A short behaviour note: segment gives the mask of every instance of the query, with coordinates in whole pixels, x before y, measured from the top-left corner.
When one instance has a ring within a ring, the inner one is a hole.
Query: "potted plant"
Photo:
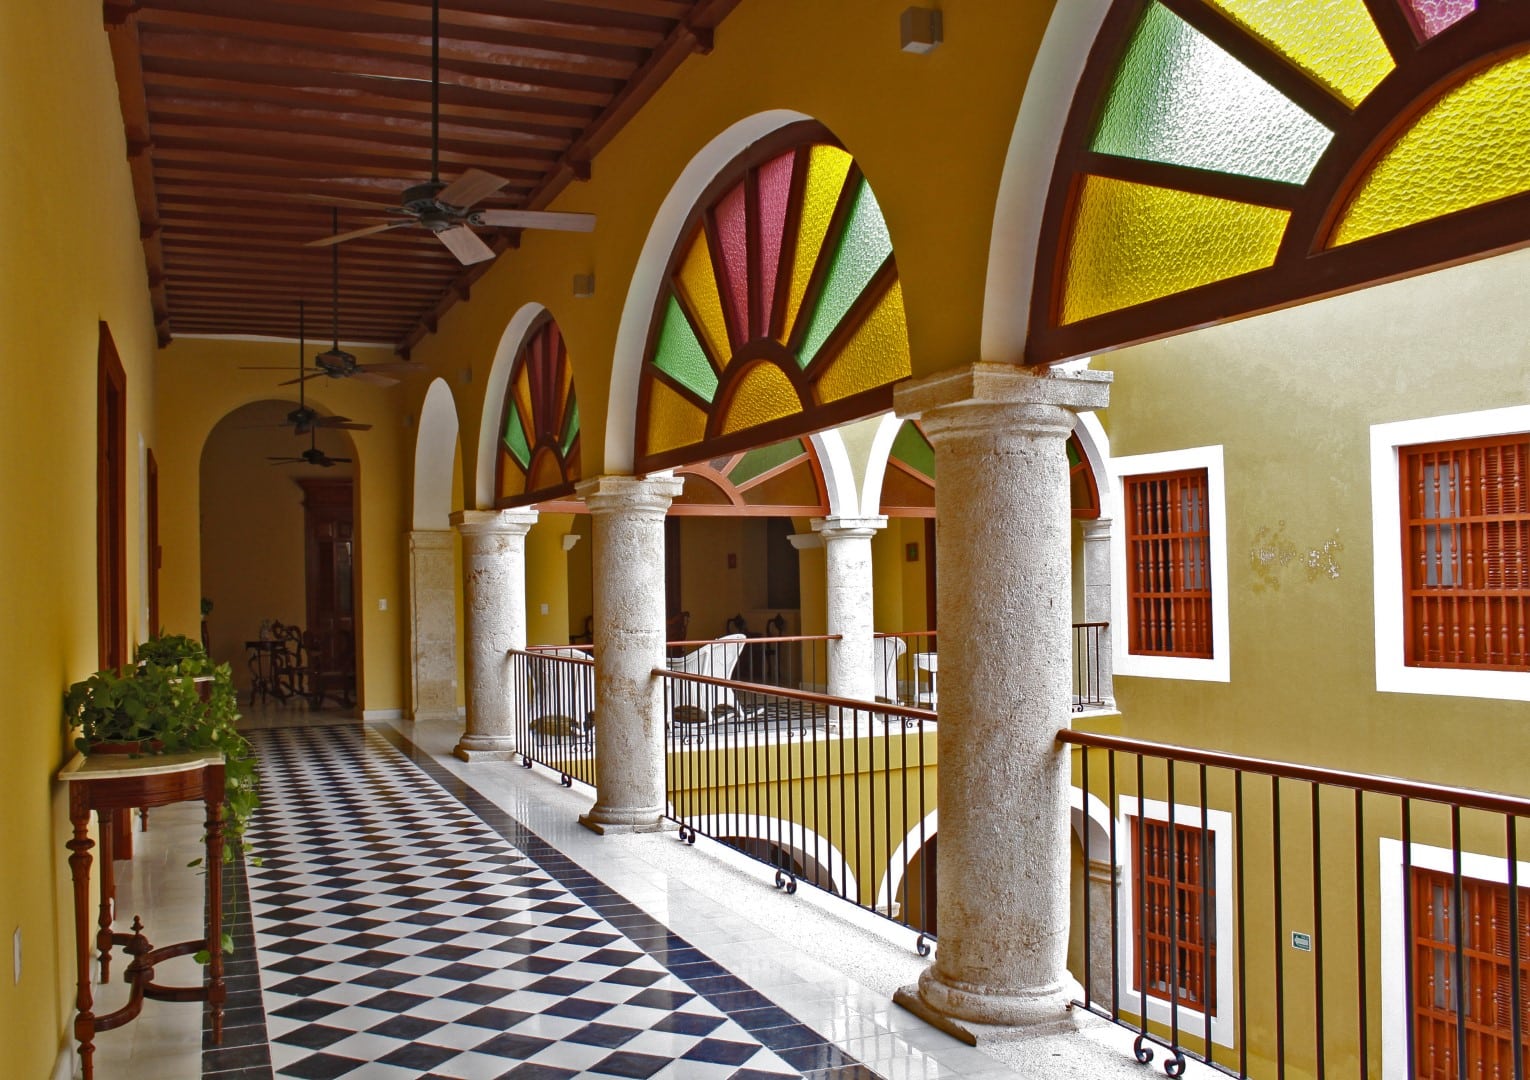
[[[222,753],[225,764],[225,857],[248,850],[244,833],[250,815],[259,804],[257,769],[253,750],[237,729],[237,698],[229,665],[213,663],[199,642],[184,636],[160,634],[138,646],[134,667],[126,672],[103,670],[71,685],[64,698],[64,721],[80,730],[74,746],[82,753],[157,754],[215,750]]]

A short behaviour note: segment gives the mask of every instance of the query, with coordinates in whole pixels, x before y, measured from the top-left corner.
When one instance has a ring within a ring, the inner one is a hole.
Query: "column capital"
[[[1085,540],[1109,540],[1114,520],[1108,516],[1102,515],[1094,519],[1085,519],[1082,523],[1082,535]]]
[[[788,536],[788,540],[797,551],[822,549],[824,545],[822,536],[817,533],[793,533]]]
[[[822,518],[814,518],[810,520],[812,529],[825,540],[856,537],[867,538],[874,536],[878,531],[886,527],[888,519],[885,515],[861,516],[836,515]]]
[[[592,515],[617,513],[623,510],[664,514],[683,489],[683,479],[672,475],[657,475],[642,477],[619,475],[606,475],[586,480],[576,485],[576,493],[585,503]]]
[[[1049,370],[1038,375],[1030,369],[1007,363],[977,362],[894,387],[894,410],[902,418],[922,418],[930,435],[942,428],[1010,426],[1028,421],[1044,428],[1064,424],[1071,430],[1072,414],[1104,408],[1108,403],[1112,372],[1085,369],[1069,371]]]
[[[539,518],[539,512],[529,509],[515,508],[498,510],[467,510],[452,512],[449,521],[463,536],[499,534],[524,536]]]

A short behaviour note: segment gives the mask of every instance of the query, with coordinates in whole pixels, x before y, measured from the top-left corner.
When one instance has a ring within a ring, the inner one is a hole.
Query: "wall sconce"
[[[593,297],[595,290],[595,274],[574,274],[572,288],[573,296],[577,298],[586,298]]]
[[[574,548],[581,538],[581,534],[575,533],[568,533],[561,536],[562,551],[569,552]]]
[[[924,54],[932,51],[943,42],[942,12],[936,8],[912,6],[904,10],[900,17],[901,49],[906,52]]]

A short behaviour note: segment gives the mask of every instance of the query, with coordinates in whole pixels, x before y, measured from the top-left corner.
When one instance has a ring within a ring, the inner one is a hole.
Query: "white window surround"
[[[1199,806],[1174,805],[1174,824],[1211,830],[1215,865],[1213,883],[1217,954],[1215,961],[1215,1000],[1213,1004],[1212,1039],[1215,1044],[1230,1048],[1235,1045],[1236,1025],[1234,1016],[1233,849],[1232,814],[1208,808],[1204,826]],[[1120,795],[1116,839],[1116,862],[1121,872],[1121,886],[1117,891],[1118,988],[1120,1011],[1141,1015],[1142,995],[1133,987],[1133,974],[1136,969],[1136,938],[1132,897],[1135,847],[1132,841],[1132,822],[1138,815],[1138,798],[1133,795]],[[1181,1004],[1177,1011],[1181,1031],[1197,1036],[1204,1032],[1204,1013]],[[1147,995],[1147,1019],[1167,1025],[1171,1022],[1171,1003],[1163,998]],[[1140,813],[1146,820],[1169,821],[1168,803],[1143,798]]]
[[[1383,1080],[1407,1080],[1407,1011],[1405,954],[1407,947],[1407,928],[1404,922],[1404,895],[1406,884],[1403,874],[1401,840],[1383,838],[1380,842],[1380,888]],[[1508,862],[1506,858],[1463,851],[1461,858],[1462,877],[1504,884],[1508,883]],[[1413,842],[1410,846],[1410,866],[1451,874],[1455,866],[1451,849]],[[1517,885],[1522,888],[1530,885],[1530,863],[1518,862]]]
[[[1185,680],[1226,682],[1230,680],[1225,486],[1222,445],[1214,445],[1148,454],[1110,458],[1111,489],[1109,513],[1111,517],[1112,607],[1114,674]],[[1129,603],[1126,562],[1127,549],[1124,477],[1204,468],[1207,473],[1213,649],[1209,659],[1132,654],[1129,650]]]
[[[1530,405],[1503,408],[1372,425],[1370,432],[1372,522],[1373,530],[1376,685],[1377,691],[1530,701],[1530,673],[1406,666],[1405,662],[1404,613],[1399,456],[1399,447],[1530,431]]]

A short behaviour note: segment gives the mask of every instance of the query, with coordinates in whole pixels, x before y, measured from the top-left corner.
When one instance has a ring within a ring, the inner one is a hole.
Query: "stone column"
[[[1084,621],[1105,623],[1098,636],[1101,696],[1107,709],[1115,709],[1113,689],[1113,653],[1110,621],[1112,617],[1111,518],[1103,517],[1083,523]]]
[[[875,681],[873,647],[873,586],[871,538],[888,523],[886,516],[856,517],[836,516],[811,520],[812,527],[824,542],[826,565],[826,634],[839,636],[841,640],[827,642],[829,695],[870,701],[874,699]]]
[[[408,535],[410,559],[410,720],[455,720],[457,716],[456,696],[454,538],[451,529],[411,531]]]
[[[514,726],[517,702],[524,698],[524,688],[511,685],[512,664],[507,650],[526,647],[525,578],[525,536],[539,515],[533,510],[470,510],[453,513],[450,520],[462,536],[465,619],[466,729],[453,753],[464,761],[511,760],[515,749]]]
[[[599,834],[660,830],[665,803],[664,770],[664,727],[662,685],[651,673],[665,662],[664,518],[672,500],[681,493],[683,481],[674,477],[603,476],[577,485],[592,518],[597,801],[580,822]]]
[[[983,1033],[972,1025],[1001,1025],[1039,1032],[1067,1026],[1073,983],[1066,969],[1070,902],[1069,758],[1054,739],[1070,722],[1071,668],[1070,500],[1065,445],[1077,411],[1106,406],[1110,373],[1090,371],[1036,375],[1010,364],[978,363],[895,388],[896,413],[920,418],[936,454],[940,652],[940,872],[937,889],[940,935],[936,959],[915,985],[898,991],[897,1001],[970,1042]]]

